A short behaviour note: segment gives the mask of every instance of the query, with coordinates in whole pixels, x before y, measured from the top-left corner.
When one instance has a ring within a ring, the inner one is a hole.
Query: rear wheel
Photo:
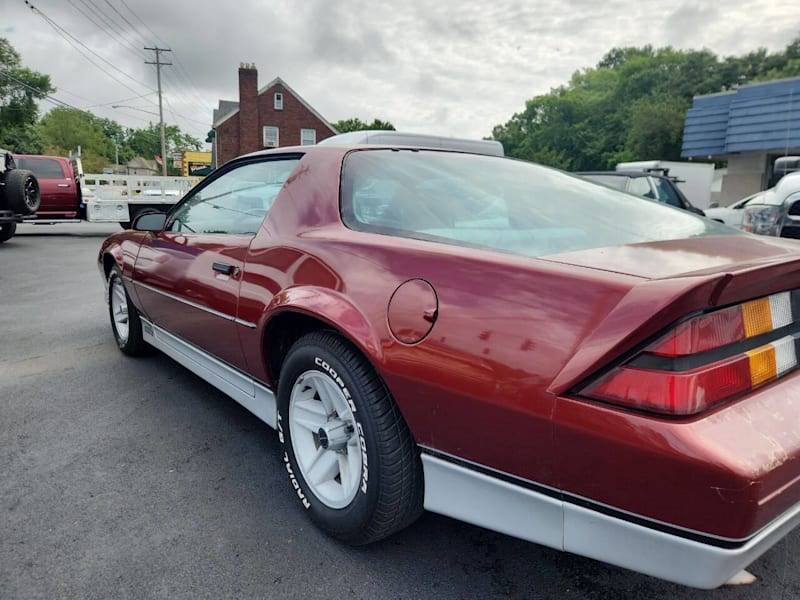
[[[314,332],[303,337],[292,346],[281,368],[278,389],[278,428],[290,481],[299,500],[319,527],[336,538],[351,544],[364,544],[381,539],[411,524],[422,512],[423,489],[421,461],[411,433],[385,385],[373,368],[353,346],[332,332]]]
[[[0,225],[0,244],[12,238],[16,231],[16,222],[10,222],[1,224]]]
[[[38,181],[31,171],[20,169],[12,169],[6,173],[5,192],[7,208],[19,214],[28,215],[36,213],[40,205],[40,191]]]
[[[137,356],[147,353],[148,346],[142,335],[142,324],[138,311],[131,301],[124,287],[119,267],[114,266],[110,272],[108,280],[109,314],[113,333],[118,346],[123,353],[133,356]]]

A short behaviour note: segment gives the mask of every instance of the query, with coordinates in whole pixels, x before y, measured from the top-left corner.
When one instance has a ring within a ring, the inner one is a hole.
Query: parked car
[[[654,200],[701,215],[705,214],[702,210],[694,206],[689,202],[670,176],[646,171],[604,171],[602,172],[578,172],[577,175],[585,179],[639,196]]]
[[[15,154],[14,158],[19,168],[27,170],[34,174],[39,182],[41,197],[40,207],[35,211],[36,219],[48,220],[53,219],[71,219],[82,218],[82,206],[81,188],[71,160],[65,157],[34,155],[23,155]]]
[[[759,194],[748,202],[744,209],[742,229],[751,233],[788,238],[800,239],[800,193],[800,172],[794,172],[783,176],[775,186]]]
[[[156,347],[245,406],[278,433],[291,494],[319,527],[344,542],[364,545],[411,525],[423,508],[510,535],[691,586],[712,588],[729,580],[800,523],[800,383],[796,346],[800,331],[800,257],[793,242],[749,236],[715,222],[530,163],[480,153],[480,147],[405,147],[384,143],[372,145],[323,144],[258,152],[230,161],[185,195],[168,214],[139,215],[131,229],[108,237],[98,253],[98,267],[108,289],[110,326],[121,352],[134,356]]]
[[[744,213],[744,208],[750,203],[759,204],[759,198],[764,192],[758,192],[730,205],[725,207],[721,207],[715,204],[704,211],[706,217],[736,228],[742,229]]]
[[[10,152],[0,149],[0,244],[12,238],[16,231],[17,223],[21,222],[24,217],[36,212],[40,203],[40,191],[39,184],[35,176],[29,171],[19,167]]]

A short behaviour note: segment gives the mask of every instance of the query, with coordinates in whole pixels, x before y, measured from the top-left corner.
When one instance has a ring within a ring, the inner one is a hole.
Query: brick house
[[[278,76],[258,90],[258,73],[254,64],[242,64],[238,70],[239,86],[239,102],[220,100],[218,108],[213,111],[213,129],[215,133],[212,151],[212,163],[215,168],[240,155],[268,148],[314,144],[339,132],[284,81]]]

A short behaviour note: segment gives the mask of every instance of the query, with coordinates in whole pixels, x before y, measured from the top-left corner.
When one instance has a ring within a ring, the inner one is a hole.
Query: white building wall
[[[762,190],[767,164],[767,152],[754,152],[731,155],[727,157],[728,164],[727,171],[722,183],[718,201],[720,206],[726,206]]]

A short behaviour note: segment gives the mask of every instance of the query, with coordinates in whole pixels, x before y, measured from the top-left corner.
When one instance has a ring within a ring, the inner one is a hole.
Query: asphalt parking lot
[[[373,598],[636,598],[787,599],[800,597],[800,530],[792,534],[750,568],[759,579],[755,585],[704,592],[676,586],[589,560],[561,553],[428,513],[400,535],[366,548],[347,548],[313,528],[292,496],[279,455],[276,435],[240,406],[163,355],[131,360],[117,351],[109,329],[102,285],[93,261],[102,238],[114,228],[85,225],[21,226],[19,235],[0,247],[0,598]]]

